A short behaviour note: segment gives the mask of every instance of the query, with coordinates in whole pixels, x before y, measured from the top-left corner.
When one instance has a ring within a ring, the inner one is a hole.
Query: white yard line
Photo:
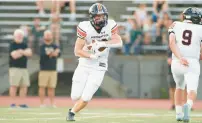
[[[156,116],[156,114],[152,113],[105,113],[104,115],[109,115],[122,116],[122,115],[129,116],[129,115],[136,116]],[[102,113],[97,113],[93,112],[95,113],[82,113],[80,114],[89,115],[102,115],[104,114]]]
[[[86,119],[103,118],[117,119],[122,118],[128,118],[126,117],[130,118],[135,116],[136,117],[160,117],[165,116],[163,117],[167,116],[171,117],[175,117],[173,113],[173,115],[169,114],[162,114],[146,113],[107,113],[103,114],[99,113],[80,113],[83,114],[90,114],[93,116],[82,116],[76,117],[76,120],[81,121],[79,120]],[[1,116],[0,121],[30,121],[43,120],[47,121],[45,120],[60,120],[65,121],[66,116],[60,117],[53,117],[49,116],[51,117],[41,117],[43,118],[39,117],[38,118],[36,117],[32,118],[26,117],[28,118],[18,118],[6,117],[2,117]],[[33,113],[36,114],[44,115],[48,116],[47,115],[59,114],[61,113],[55,112],[51,113]],[[192,117],[202,117],[202,114],[192,114]],[[129,120],[137,122],[141,122],[144,120],[127,119]],[[116,123],[118,123],[117,121]]]
[[[55,117],[53,118],[0,118],[0,121],[13,121],[17,120],[24,121],[35,120],[33,121],[38,120],[65,120],[65,117]]]
[[[103,115],[99,117],[106,116],[111,116],[116,117],[114,116],[121,117],[125,117],[123,116],[129,117],[133,116],[146,117],[157,117],[164,116],[173,117],[171,116],[175,117],[175,114],[168,113],[164,114],[159,114],[155,113],[157,114],[153,113],[108,113],[102,114],[104,113],[93,112],[95,113],[81,113],[81,115]],[[202,117],[202,114],[198,114],[195,113],[190,115],[193,117]]]
[[[32,112],[25,112],[27,113],[20,112],[20,114],[26,114],[39,115],[61,115],[63,113],[57,112],[38,112],[40,113]],[[19,112],[16,113],[19,114]]]
[[[42,120],[46,120],[44,121],[51,120],[60,120],[65,121],[65,117],[56,117],[52,118],[48,117],[46,118],[0,118],[0,121],[34,121],[39,120],[37,121]],[[83,119],[87,119],[102,118],[107,117],[109,116],[87,116],[85,117],[77,117],[76,120],[79,121]],[[114,117],[116,116],[112,117],[111,116],[109,117],[115,119],[113,118],[117,119],[118,118],[124,118],[129,116],[118,116]],[[138,120],[133,120],[136,121],[140,121]],[[117,121],[116,123],[118,123]]]

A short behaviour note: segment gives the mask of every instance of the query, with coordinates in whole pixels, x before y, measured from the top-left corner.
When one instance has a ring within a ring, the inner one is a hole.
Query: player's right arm
[[[76,41],[74,50],[75,56],[80,57],[93,59],[97,59],[99,57],[95,54],[91,54],[83,50],[83,48],[85,45],[85,40],[78,37]]]
[[[188,61],[184,58],[182,56],[178,47],[176,43],[176,38],[175,33],[173,27],[174,29],[175,24],[176,23],[172,24],[172,25],[169,30],[169,46],[173,54],[180,60],[181,64],[186,65],[184,66],[188,66]]]
[[[87,58],[90,58],[90,54],[87,52],[83,50],[83,48],[85,44],[85,40],[78,37],[76,41],[74,50],[75,56]]]
[[[80,22],[78,26],[77,27],[77,37],[78,37],[75,44],[74,52],[75,56],[80,57],[93,59],[97,59],[99,57],[95,54],[91,54],[88,52],[84,50],[83,49],[84,45],[85,47],[87,32],[86,28],[86,23],[84,22]]]
[[[171,50],[175,56],[179,59],[183,58],[182,57],[181,52],[180,54],[179,49],[177,45],[176,46],[175,34],[174,33],[170,33],[169,36],[169,45]]]

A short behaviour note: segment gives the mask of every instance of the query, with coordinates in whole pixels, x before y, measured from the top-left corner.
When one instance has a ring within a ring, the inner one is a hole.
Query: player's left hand
[[[106,42],[94,40],[92,41],[93,47],[94,49],[98,49],[102,47],[106,47]]]
[[[181,64],[185,66],[189,66],[189,64],[187,60],[188,59],[182,58],[181,57],[180,62]]]
[[[168,57],[167,62],[170,66],[172,61],[172,60],[173,59],[169,58]]]
[[[90,60],[91,59],[97,60],[99,57],[99,56],[95,54],[91,54],[90,56]]]

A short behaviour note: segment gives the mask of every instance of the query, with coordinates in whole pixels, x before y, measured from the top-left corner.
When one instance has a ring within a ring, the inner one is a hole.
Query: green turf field
[[[113,109],[86,109],[81,112],[81,113],[76,115],[75,119],[77,120],[76,123],[175,123],[175,116],[174,111],[160,110],[135,110]],[[65,119],[67,113],[68,107],[67,109],[63,108],[36,108],[22,109],[18,108],[14,109],[6,108],[0,108],[0,123],[68,123]],[[202,111],[196,111],[192,112],[192,119],[191,123],[202,123]]]

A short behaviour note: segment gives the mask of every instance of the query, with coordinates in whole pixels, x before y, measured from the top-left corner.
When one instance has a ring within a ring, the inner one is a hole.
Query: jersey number
[[[192,32],[191,30],[186,30],[183,32],[182,39],[183,37],[182,44],[185,45],[190,45],[191,44]]]

